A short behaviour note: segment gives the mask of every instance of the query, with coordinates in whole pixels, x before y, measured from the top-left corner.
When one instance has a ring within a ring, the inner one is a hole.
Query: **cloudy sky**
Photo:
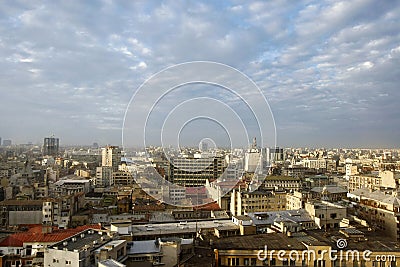
[[[44,136],[54,134],[60,138],[62,144],[121,143],[121,130],[125,111],[132,96],[139,86],[154,73],[178,63],[201,60],[219,62],[234,67],[254,80],[268,100],[275,119],[278,145],[283,146],[365,147],[399,147],[400,135],[400,2],[363,0],[339,1],[172,1],[10,1],[0,1],[0,137],[12,139],[15,143],[40,142]]]

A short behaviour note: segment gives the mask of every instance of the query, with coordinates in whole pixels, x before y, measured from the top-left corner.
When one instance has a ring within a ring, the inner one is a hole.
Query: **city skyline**
[[[3,140],[10,139],[15,143],[41,143],[44,137],[54,134],[60,138],[60,145],[79,144],[120,144],[124,114],[130,99],[139,86],[152,75],[168,67],[188,61],[212,61],[232,66],[252,79],[264,94],[271,108],[276,124],[277,146],[395,148],[399,145],[400,110],[397,105],[400,61],[400,3],[389,1],[328,1],[214,2],[200,2],[190,3],[181,1],[116,3],[105,1],[95,5],[83,2],[54,3],[50,1],[39,4],[9,1],[0,3],[0,49],[2,72],[0,80],[2,124],[0,136]],[[170,96],[180,101],[199,96],[189,92]],[[218,91],[208,93],[208,97],[221,96]],[[190,144],[190,138],[186,137],[182,144]]]

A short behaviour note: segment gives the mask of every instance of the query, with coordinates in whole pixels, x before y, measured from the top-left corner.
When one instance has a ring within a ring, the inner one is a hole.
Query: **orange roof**
[[[0,247],[23,247],[23,243],[30,243],[34,242],[41,243],[55,243],[61,241],[70,237],[78,233],[88,229],[101,229],[101,225],[98,224],[94,225],[87,225],[69,229],[58,229],[57,227],[53,227],[53,233],[42,234],[42,225],[37,225],[31,228],[27,232],[23,232],[12,234],[0,242]]]
[[[203,210],[207,211],[216,210],[221,210],[221,209],[218,204],[217,202],[210,202],[212,203],[208,203],[204,205],[193,207],[194,210]]]

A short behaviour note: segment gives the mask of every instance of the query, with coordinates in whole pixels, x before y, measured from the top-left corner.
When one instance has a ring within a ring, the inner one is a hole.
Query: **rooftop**
[[[300,223],[305,222],[314,222],[314,221],[311,217],[304,209],[299,209],[301,210],[291,210],[279,211],[263,212],[249,213],[248,215],[252,220],[254,225],[271,225],[276,221],[283,221],[281,220]]]
[[[230,230],[229,229],[235,230],[239,227],[233,223],[230,219],[226,220],[222,219],[223,220],[206,220],[186,222],[161,223],[154,224],[140,225],[132,225],[132,234],[135,236],[151,236],[155,234],[170,235],[174,234],[193,233],[200,229],[212,229],[214,228]]]
[[[332,194],[339,193],[346,193],[348,192],[347,189],[334,185],[325,185],[327,186],[319,187],[315,187],[311,189],[312,192],[321,193],[326,187],[327,192]]]
[[[213,248],[224,250],[234,249],[241,250],[263,250],[267,246],[269,250],[292,249],[299,250],[303,250],[307,249],[305,245],[301,242],[294,238],[288,238],[285,234],[277,233],[272,233],[270,234],[266,234],[238,236],[227,237],[216,241],[213,246]]]
[[[56,249],[65,249],[69,251],[81,250],[85,248],[86,247],[99,247],[103,245],[110,240],[110,237],[109,237],[101,232],[99,231],[87,230],[78,233],[53,245],[52,247]]]
[[[98,229],[102,228],[98,225],[93,225],[81,226],[76,228],[66,229],[59,229],[54,227],[52,233],[48,233],[46,234],[42,233],[42,225],[38,225],[31,228],[26,232],[16,233],[9,236],[0,242],[0,247],[22,247],[24,243],[34,243],[38,242],[43,243],[50,243],[50,244],[58,242],[68,238],[76,234],[89,229]]]
[[[283,181],[281,180],[286,181],[300,181],[300,178],[296,177],[286,176],[266,176],[265,179],[265,181],[278,181],[276,180]]]
[[[123,267],[127,266],[119,262],[112,259],[107,259],[105,260],[104,260],[100,262],[99,261],[99,266],[112,267]]]

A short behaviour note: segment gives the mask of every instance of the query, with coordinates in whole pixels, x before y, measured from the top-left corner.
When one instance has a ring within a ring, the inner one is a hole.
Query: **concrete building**
[[[112,259],[117,261],[120,262],[124,262],[127,258],[127,241],[125,240],[113,240],[109,242],[98,248],[94,251],[95,261],[95,265],[97,266],[100,262],[108,259]]]
[[[400,174],[396,172],[390,171],[381,171],[378,173],[353,175],[349,177],[348,188],[349,192],[352,192],[357,189],[369,189],[370,191],[381,190],[391,190],[399,188]]]
[[[104,148],[102,148],[102,166],[105,167],[112,167],[113,172],[114,171],[117,171],[119,166],[121,162],[121,149],[117,146],[108,146]]]
[[[287,233],[287,231],[295,232],[299,232],[303,230],[319,229],[315,224],[314,219],[308,214],[306,210],[302,209],[296,210],[274,211],[265,212],[248,213],[248,215],[251,219],[254,226],[256,226],[256,233],[263,233],[276,232]]]
[[[257,146],[256,138],[254,138],[252,145],[249,150],[245,153],[244,164],[244,171],[247,172],[253,173],[257,171],[260,172],[262,171],[261,156],[261,152],[259,148]]]
[[[97,250],[112,240],[110,237],[101,231],[93,229],[88,229],[52,245],[53,246],[48,247],[44,254],[44,266],[59,267],[77,266],[84,267],[94,266],[96,262],[95,257]],[[124,251],[124,246],[119,249]]]
[[[87,229],[99,229],[100,225],[86,226],[80,227],[73,229],[59,229],[56,227],[50,227],[39,225],[30,227],[27,232],[20,232],[12,234],[0,241],[0,250],[5,257],[4,260],[5,265],[1,266],[19,266],[31,266],[43,266],[44,260],[43,255],[47,247],[51,246],[56,243],[69,238]]]
[[[400,199],[397,191],[393,191],[391,194],[380,191],[375,191],[371,192],[367,189],[358,189],[349,193],[349,198],[358,202],[356,208],[358,216],[366,221],[371,229],[381,231],[394,240],[400,241]]]
[[[128,266],[159,266],[157,265],[168,267],[180,266],[180,261],[184,255],[191,255],[193,252],[193,239],[171,238],[159,238],[155,240],[138,241],[130,242],[128,245],[128,250],[127,254],[128,258],[124,263]]]
[[[304,192],[296,191],[294,191],[292,192],[287,193],[286,198],[286,209],[289,210],[296,210],[305,208],[305,201],[306,203],[309,197],[309,194]]]
[[[282,210],[286,209],[286,191],[277,191],[257,190],[252,192],[245,190],[246,191],[233,189],[231,193],[230,207],[230,211],[233,216],[241,215],[245,215],[249,213],[269,211]]]
[[[1,202],[0,203],[0,207],[3,207],[0,211],[0,225],[4,227],[10,226],[14,226],[24,224],[42,224],[43,212],[42,210],[43,206],[43,200],[6,200]]]
[[[307,168],[317,170],[321,172],[325,172],[326,170],[326,160],[322,158],[306,158],[301,161],[302,165]]]
[[[353,175],[349,177],[348,184],[348,191],[351,192],[355,191],[356,189],[360,189],[365,188],[371,190],[371,191],[380,190],[381,184],[381,179],[378,174],[364,174],[360,175]]]
[[[341,200],[347,198],[347,189],[334,185],[326,185],[322,187],[315,187],[310,190],[311,195],[311,199],[315,199],[324,200],[331,202],[336,202]]]
[[[113,178],[113,171],[111,166],[102,166],[96,168],[96,174],[95,181],[94,183],[96,187],[107,187],[111,185]]]
[[[305,203],[305,209],[314,220],[316,225],[321,229],[325,229],[338,228],[341,220],[347,216],[347,208],[342,206],[325,201],[313,201]]]
[[[83,179],[79,177],[74,175],[70,175],[70,176],[63,177],[63,179],[59,180],[58,181],[54,183],[55,187],[55,192],[62,196],[71,195],[82,192],[84,193],[88,193],[91,189],[92,181],[89,179]]]
[[[59,152],[59,138],[51,137],[46,137],[48,138],[44,138],[43,147],[43,155],[46,156],[57,156],[57,155]]]
[[[134,181],[133,178],[132,174],[128,171],[124,171],[120,170],[118,171],[114,171],[112,172],[112,176],[111,185],[132,185]]]
[[[296,177],[284,176],[266,176],[263,182],[261,187],[263,188],[270,189],[283,189],[288,191],[293,190],[299,190],[301,187],[301,182],[300,178]]]
[[[153,240],[153,241],[160,237],[163,238],[177,237],[182,238],[194,238],[199,232],[203,234],[206,233],[210,235],[223,237],[224,236],[236,235],[240,234],[239,230],[239,226],[234,224],[231,219],[214,219],[212,220],[185,220],[178,222],[162,222],[158,223],[154,222],[147,224],[133,224],[127,221],[121,222],[113,222],[111,225],[111,232],[116,232],[121,236],[132,241]]]
[[[400,263],[400,248],[396,242],[388,240],[386,238],[367,231],[366,229],[360,230],[351,228],[326,232],[320,231],[307,231],[301,234],[297,235],[278,233],[226,237],[213,242],[212,248],[214,249],[215,263],[215,267],[236,266],[292,266],[315,267],[338,267],[353,266],[374,267],[383,266],[381,267],[398,266]],[[347,247],[343,248],[338,248],[338,240],[345,240]],[[368,254],[362,254],[368,250]]]
[[[213,181],[221,177],[225,169],[226,165],[225,158],[221,156],[217,156],[212,158],[172,158],[171,161],[173,165],[170,169],[170,180],[175,184],[187,187],[191,187],[204,186],[207,180]]]

